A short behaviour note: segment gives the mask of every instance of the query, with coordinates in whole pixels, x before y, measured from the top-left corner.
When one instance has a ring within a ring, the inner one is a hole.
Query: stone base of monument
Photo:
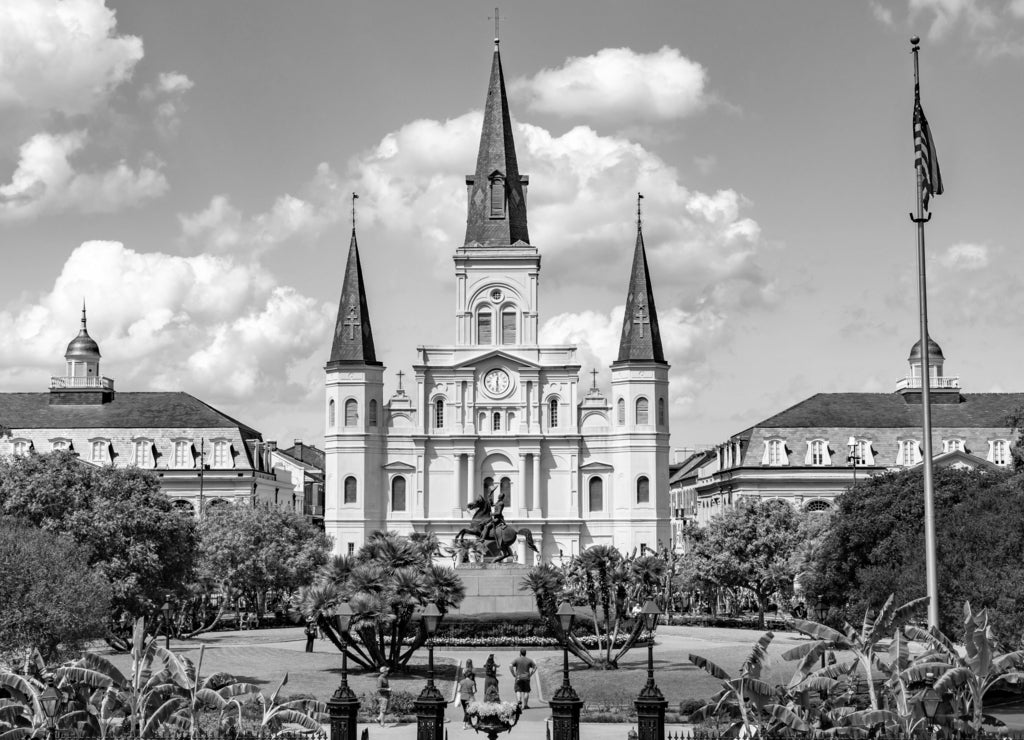
[[[531,590],[519,590],[524,577],[532,567],[517,563],[486,563],[482,564],[461,564],[454,570],[465,586],[465,598],[458,609],[453,609],[448,613],[452,616],[467,616],[483,614],[513,614],[527,616],[537,616],[536,601]]]

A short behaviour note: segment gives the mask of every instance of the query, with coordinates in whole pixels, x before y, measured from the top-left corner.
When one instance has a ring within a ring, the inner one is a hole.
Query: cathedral
[[[560,561],[596,544],[613,545],[625,552],[669,543],[669,469],[668,376],[639,217],[630,275],[622,277],[627,297],[618,354],[611,366],[611,393],[581,386],[576,346],[538,343],[541,252],[529,239],[527,198],[529,177],[519,172],[498,44],[496,39],[475,172],[467,177],[467,223],[464,244],[455,247],[455,333],[452,345],[419,347],[413,377],[385,400],[383,364],[377,360],[355,231],[353,226],[332,347],[325,371],[325,529],[339,554],[353,554],[373,531],[432,532],[446,545],[469,521],[467,506],[493,486],[504,494],[504,518],[510,525],[530,528],[540,552],[535,554],[520,540],[515,551],[519,562]]]

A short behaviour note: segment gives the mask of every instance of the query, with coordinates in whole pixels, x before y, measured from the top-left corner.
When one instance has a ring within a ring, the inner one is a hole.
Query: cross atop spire
[[[623,323],[617,362],[643,361],[665,363],[656,309],[643,240],[641,221],[640,200],[644,197],[638,192],[637,203],[637,234]]]
[[[344,364],[373,365],[381,365],[376,358],[368,308],[357,243],[354,219],[354,205],[357,195],[353,193],[353,227],[330,357],[328,367]]]
[[[499,12],[499,8],[495,7],[493,16],[489,17],[489,19],[493,19],[495,24],[494,29],[494,36],[495,50],[497,51],[500,43],[499,22],[502,18]]]
[[[519,173],[500,53],[496,45],[493,57],[475,173],[467,177],[468,204],[466,246],[511,246],[519,244],[529,245],[526,205],[526,187],[528,179]]]

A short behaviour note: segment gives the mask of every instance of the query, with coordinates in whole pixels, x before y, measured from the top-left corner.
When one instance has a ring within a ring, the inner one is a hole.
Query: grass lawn
[[[288,680],[280,695],[284,697],[311,696],[322,701],[327,701],[339,684],[341,675],[341,655],[333,648],[320,648],[325,643],[318,643],[317,652],[307,653],[293,649],[258,645],[238,645],[206,648],[200,675],[205,676],[221,671],[233,674],[237,680],[257,684],[269,696],[287,673]],[[419,694],[426,682],[427,649],[423,648],[412,658],[408,672],[395,672],[390,675],[391,690]],[[457,665],[453,659],[435,657],[435,683],[444,696],[451,696]],[[349,670],[348,684],[356,694],[375,693],[377,672]],[[172,644],[172,651],[197,661],[200,648],[186,645]],[[131,658],[127,654],[105,655],[122,671],[130,670]]]
[[[634,648],[621,659],[617,670],[590,669],[570,654],[570,682],[584,703],[584,709],[592,711],[633,711],[632,703],[647,680],[647,650],[645,644]],[[705,700],[719,690],[720,682],[688,660],[689,650],[656,643],[654,647],[654,680],[670,704],[669,710],[676,709],[683,699]],[[751,645],[710,647],[692,651],[715,663],[734,676],[738,674],[740,665],[750,653]],[[538,670],[544,698],[551,697],[562,682],[562,657],[560,653],[538,660]],[[769,662],[761,677],[769,683],[787,683],[796,665],[782,660],[780,654],[788,649],[789,645],[777,646],[773,644],[768,649]]]

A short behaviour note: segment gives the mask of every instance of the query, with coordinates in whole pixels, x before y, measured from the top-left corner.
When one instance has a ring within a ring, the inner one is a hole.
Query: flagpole
[[[928,615],[928,626],[937,628],[939,623],[939,607],[934,504],[932,434],[930,399],[930,368],[927,303],[925,249],[925,224],[931,216],[924,216],[924,174],[921,167],[916,166],[917,197],[917,216],[910,216],[917,226],[917,236],[919,279],[919,296],[923,430],[925,546],[926,578],[927,594],[929,598]],[[914,65],[914,80],[915,106],[919,103],[920,96],[918,55],[920,39],[915,35],[911,40]]]

